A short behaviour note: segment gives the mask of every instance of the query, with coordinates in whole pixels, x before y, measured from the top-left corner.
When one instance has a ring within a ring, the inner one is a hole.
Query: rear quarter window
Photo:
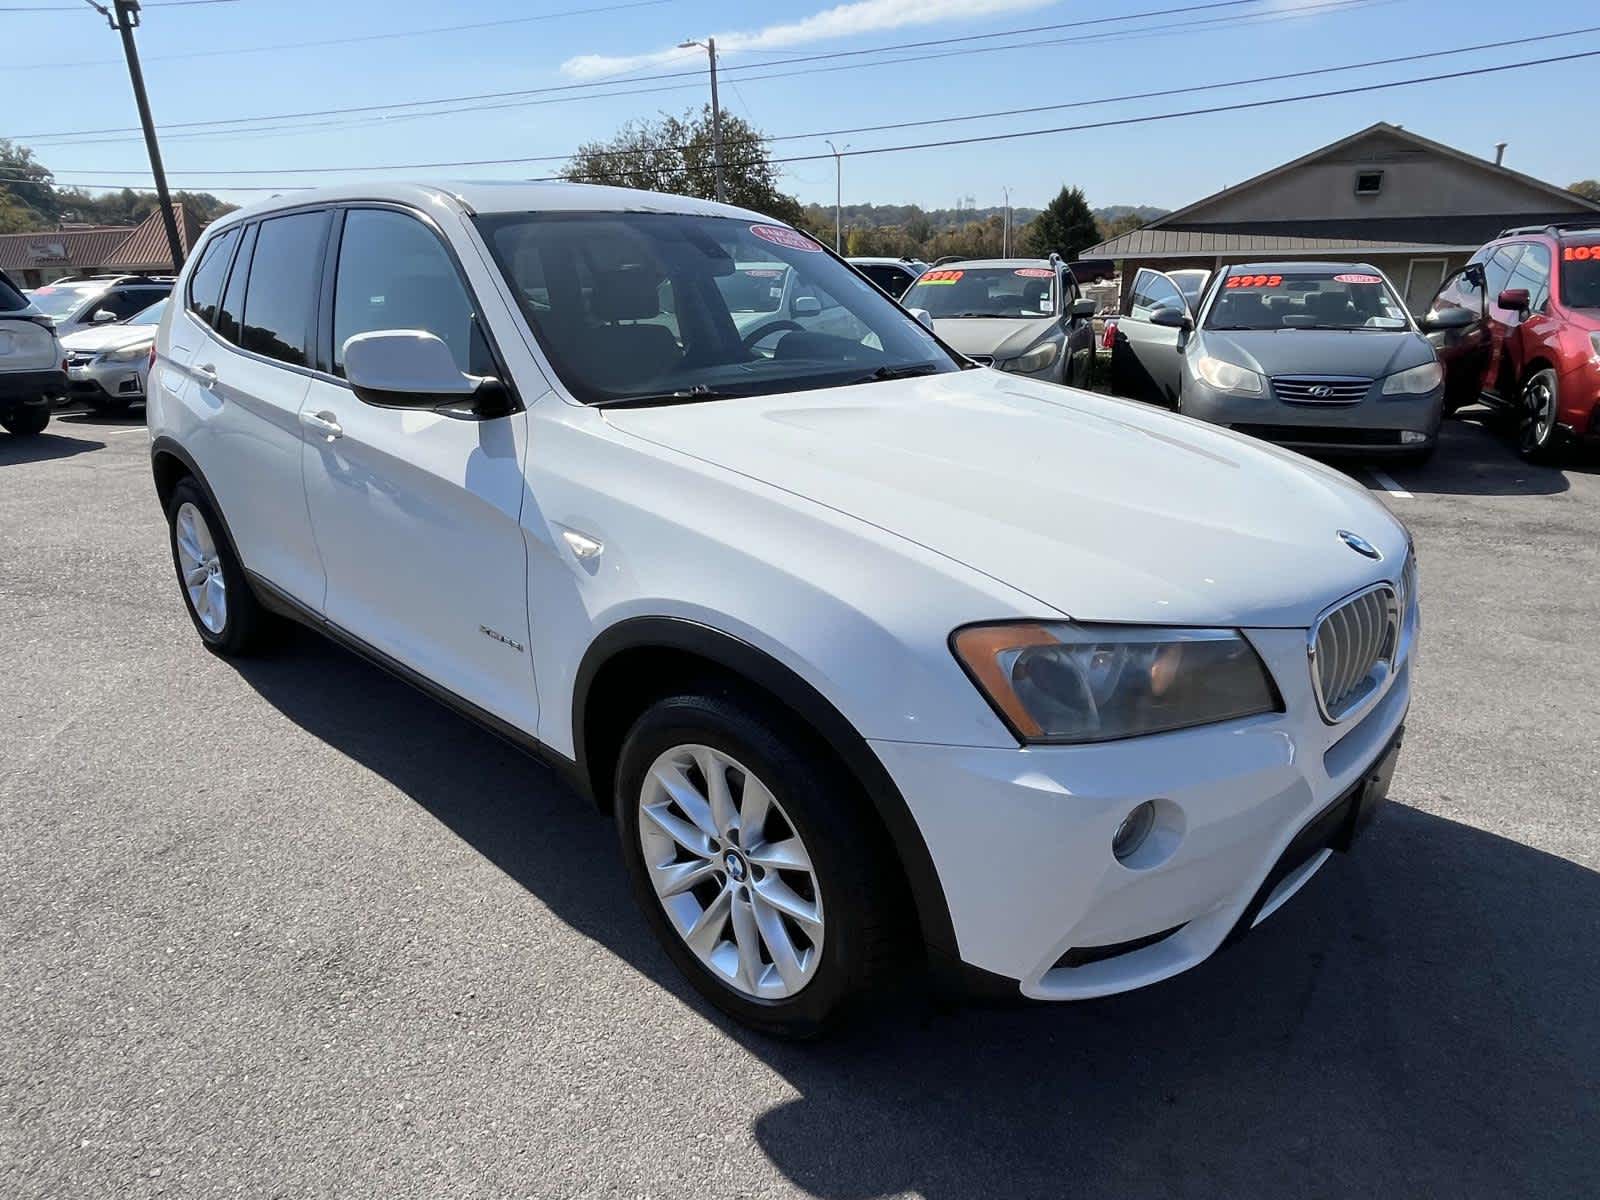
[[[191,275],[188,286],[188,308],[202,321],[209,325],[214,323],[223,281],[232,252],[240,233],[236,226],[224,232],[208,243],[199,262]]]

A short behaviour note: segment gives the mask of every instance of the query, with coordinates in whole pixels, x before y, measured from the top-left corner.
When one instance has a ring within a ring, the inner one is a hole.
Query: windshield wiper
[[[591,402],[590,407],[602,408],[642,407],[721,400],[736,398],[740,394],[714,389],[702,383],[677,391],[611,398]]]
[[[939,368],[934,364],[916,364],[903,366],[882,366],[867,375],[852,381],[851,385],[882,381],[888,381],[922,376],[937,373]]]

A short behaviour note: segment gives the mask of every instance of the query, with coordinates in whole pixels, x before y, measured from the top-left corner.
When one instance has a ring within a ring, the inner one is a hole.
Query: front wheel
[[[49,406],[45,404],[22,407],[15,411],[12,416],[0,419],[0,425],[14,436],[24,437],[38,435],[47,427],[51,414]]]
[[[617,770],[615,804],[622,851],[638,901],[668,954],[701,994],[727,1013],[762,1032],[794,1039],[824,1032],[881,981],[896,945],[892,862],[859,791],[830,764],[825,747],[792,726],[793,717],[733,691],[711,686],[656,702],[637,722],[626,738]]]
[[[1519,453],[1530,462],[1550,462],[1560,449],[1560,432],[1558,422],[1558,396],[1556,371],[1548,368],[1537,372],[1528,379],[1522,389],[1517,431]]]

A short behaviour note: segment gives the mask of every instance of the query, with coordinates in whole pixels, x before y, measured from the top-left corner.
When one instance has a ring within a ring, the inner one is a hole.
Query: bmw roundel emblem
[[[1353,550],[1362,555],[1374,560],[1381,559],[1381,552],[1368,541],[1355,533],[1342,529],[1337,531],[1338,537]]]

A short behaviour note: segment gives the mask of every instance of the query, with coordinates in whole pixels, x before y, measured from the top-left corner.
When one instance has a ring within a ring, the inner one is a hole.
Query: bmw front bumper
[[[1001,749],[876,742],[872,745],[899,787],[925,839],[945,894],[960,959],[1038,999],[1077,1000],[1142,987],[1190,968],[1278,908],[1322,866],[1331,851],[1343,848],[1386,788],[1409,700],[1414,629],[1381,700],[1351,725],[1326,725],[1318,714],[1307,664],[1304,630],[1246,630],[1278,684],[1287,711],[1208,727],[1096,745]],[[1163,839],[1146,861],[1126,866],[1111,853],[1114,833],[1133,808],[1146,800],[1159,802]]]

